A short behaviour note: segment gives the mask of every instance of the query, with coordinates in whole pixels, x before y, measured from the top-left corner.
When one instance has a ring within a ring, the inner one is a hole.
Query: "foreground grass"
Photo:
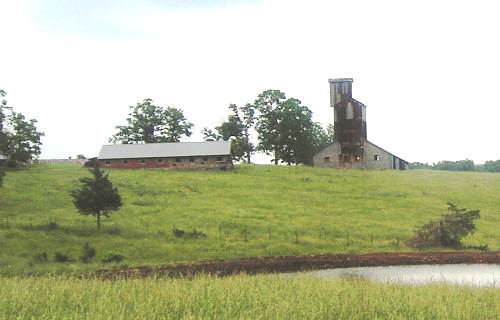
[[[28,271],[43,272],[62,270],[67,271],[80,271],[106,267],[101,261],[106,254],[114,252],[126,257],[122,264],[135,265],[152,265],[180,262],[271,255],[408,251],[403,242],[412,235],[414,227],[437,217],[446,210],[446,202],[451,201],[463,207],[482,210],[476,233],[465,240],[467,244],[488,244],[491,250],[500,250],[498,228],[500,221],[500,174],[484,173],[425,171],[347,171],[305,167],[241,166],[230,172],[192,172],[149,170],[110,170],[110,177],[123,196],[124,208],[104,222],[102,234],[97,233],[94,218],[77,215],[68,192],[77,186],[79,178],[89,173],[78,165],[61,164],[56,165],[39,165],[27,170],[9,172],[0,193],[0,273],[9,274]],[[54,253],[59,252],[77,260],[86,241],[97,250],[97,256],[91,264],[84,265],[76,261],[63,264],[53,262]],[[191,239],[175,238],[172,234],[173,226],[189,231],[195,228],[205,233],[207,238]],[[34,258],[41,253],[47,253],[48,261]]]
[[[287,277],[272,275],[251,277],[242,275],[228,278],[199,277],[191,280],[183,279],[147,279],[108,281],[96,280],[81,280],[57,277],[27,278],[0,278],[0,318],[5,319],[199,319],[498,319],[500,315],[500,290],[465,288],[441,285],[421,286],[408,286],[375,283],[359,280],[325,280],[303,276]]]

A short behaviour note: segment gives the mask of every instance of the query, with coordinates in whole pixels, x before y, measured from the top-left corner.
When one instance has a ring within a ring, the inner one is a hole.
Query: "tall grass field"
[[[86,169],[74,164],[39,165],[28,169],[8,172],[4,185],[0,190],[0,274],[17,274],[31,272],[84,271],[110,267],[103,260],[107,255],[122,255],[124,260],[112,264],[135,266],[259,256],[411,251],[403,242],[413,235],[415,227],[440,216],[447,208],[446,202],[452,202],[462,207],[481,210],[481,217],[477,222],[477,232],[464,240],[470,245],[488,244],[491,250],[500,250],[500,174],[490,173],[427,171],[423,170],[395,171],[342,170],[301,167],[242,165],[229,172],[144,170],[109,170],[110,179],[118,188],[125,204],[122,209],[103,221],[102,231],[98,234],[94,218],[78,214],[68,193],[79,185],[78,179],[89,174]],[[89,264],[82,264],[78,260],[85,242],[96,249],[96,256]],[[177,237],[171,232],[174,228],[188,232],[196,229],[200,237]],[[109,284],[103,290],[130,285],[132,294],[138,294],[137,282]],[[66,290],[67,281],[57,281],[49,290]],[[318,312],[343,312],[326,303]],[[68,262],[54,262],[55,253],[69,257]],[[34,285],[34,280],[22,280],[19,285],[29,287]],[[372,290],[398,291],[395,287],[380,288],[374,286]],[[341,284],[324,290],[336,290],[350,284]],[[231,286],[230,282],[220,281],[217,286]],[[4,280],[3,284],[13,286],[14,280]],[[189,312],[181,306],[173,306],[183,312]],[[257,283],[272,283],[264,279]],[[154,286],[154,282],[149,282],[144,286]]]
[[[443,285],[409,286],[375,283],[359,280],[328,280],[303,276],[287,277],[274,275],[256,276],[242,275],[220,279],[203,276],[192,279],[144,279],[111,281],[93,280],[82,280],[62,277],[0,278],[0,319],[216,319],[477,319],[500,319],[500,289],[481,289],[447,286]]]

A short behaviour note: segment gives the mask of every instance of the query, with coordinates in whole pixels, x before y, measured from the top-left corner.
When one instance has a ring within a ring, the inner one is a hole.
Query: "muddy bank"
[[[441,252],[409,253],[386,253],[354,254],[333,254],[309,256],[293,256],[265,257],[223,261],[215,261],[157,267],[139,267],[133,268],[101,270],[97,272],[98,276],[104,278],[129,278],[153,276],[188,276],[201,273],[224,276],[242,273],[252,274],[263,273],[276,273],[304,271],[339,268],[379,266],[413,265],[432,264],[454,264],[473,263],[500,264],[500,251],[494,252]]]

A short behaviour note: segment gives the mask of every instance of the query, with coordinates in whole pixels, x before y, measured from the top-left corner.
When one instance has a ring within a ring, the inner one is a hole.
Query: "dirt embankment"
[[[304,271],[337,268],[377,266],[437,264],[483,263],[494,264],[500,264],[500,251],[494,252],[437,252],[415,253],[388,253],[352,254],[335,254],[308,256],[286,256],[253,258],[225,261],[216,261],[158,267],[142,267],[119,269],[101,270],[97,272],[98,276],[106,279],[121,278],[129,278],[153,276],[189,276],[202,273],[223,276],[245,273],[249,274],[266,273],[278,273]]]

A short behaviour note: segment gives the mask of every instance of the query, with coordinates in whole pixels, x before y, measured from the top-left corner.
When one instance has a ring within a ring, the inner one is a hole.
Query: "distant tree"
[[[127,120],[127,126],[117,126],[118,132],[110,138],[110,142],[127,144],[132,143],[146,143],[169,142],[179,142],[182,137],[191,137],[193,124],[188,122],[181,109],[177,109],[172,107],[162,107],[154,105],[152,99],[144,99],[142,103],[137,103],[136,106],[130,106],[131,111]]]
[[[9,152],[10,159],[22,163],[28,163],[37,158],[41,152],[41,139],[44,135],[44,133],[37,130],[36,126],[37,120],[34,119],[26,120],[24,115],[19,113],[13,112],[9,119],[10,126],[13,128],[13,134],[10,139]]]
[[[449,247],[458,248],[462,247],[461,239],[469,234],[474,233],[475,227],[474,220],[480,218],[480,210],[470,210],[459,208],[454,203],[448,203],[448,213],[443,214],[439,220],[430,222],[417,229],[415,236],[408,241],[408,245],[418,248],[435,247]]]
[[[327,129],[326,130],[328,137],[329,143],[331,143],[335,141],[335,136],[334,125],[330,123],[330,124],[327,125]]]
[[[253,105],[258,112],[255,128],[258,134],[259,143],[256,149],[269,155],[273,154],[273,161],[275,165],[279,164],[282,145],[280,133],[280,121],[282,116],[281,111],[282,105],[286,99],[286,97],[284,93],[278,90],[267,90],[259,94]]]
[[[72,196],[74,205],[81,214],[94,216],[97,220],[97,227],[100,231],[101,220],[101,216],[109,217],[112,212],[118,210],[122,205],[121,198],[116,187],[114,187],[107,174],[106,174],[96,166],[89,170],[93,178],[85,177],[79,180],[82,184],[80,188],[71,191],[70,194]]]
[[[0,89],[0,99],[1,97],[0,106],[0,155],[6,156],[3,153],[7,146],[8,137],[6,132],[4,128],[5,116],[4,110],[7,106],[7,102],[4,98],[6,94],[5,91]],[[3,184],[3,179],[5,175],[5,172],[4,172],[2,167],[0,165],[0,188]]]
[[[231,152],[234,160],[240,161],[240,160],[244,159],[249,163],[251,160],[251,156],[255,149],[250,140],[250,134],[249,132],[253,125],[254,110],[251,105],[247,105],[241,108],[234,104],[229,105],[230,113],[227,120],[222,122],[219,126],[215,127],[215,130],[204,128],[202,132],[205,141],[231,140]]]
[[[438,170],[460,171],[474,171],[475,169],[474,161],[467,159],[466,160],[452,161],[441,161],[433,165],[433,169]]]
[[[41,152],[41,139],[44,135],[44,133],[37,130],[36,125],[37,121],[34,119],[27,120],[23,114],[12,111],[12,108],[7,106],[7,101],[3,98],[0,104],[0,154],[2,154],[8,158],[10,164],[24,163],[28,163],[39,156]],[[0,97],[4,98],[6,95],[5,91],[0,90]],[[6,115],[5,109],[11,109],[10,115]]]
[[[293,98],[286,98],[285,94],[278,90],[267,90],[260,94],[254,102],[254,107],[258,112],[256,118],[256,123],[255,127],[258,134],[259,142],[257,149],[273,156],[272,160],[276,165],[279,162],[290,164],[311,164],[313,155],[322,147],[324,147],[328,139],[327,134],[320,126],[312,121],[312,111],[306,106],[302,105],[300,100]]]
[[[78,154],[77,157],[78,160],[83,160],[88,159],[82,154]]]
[[[495,172],[500,172],[500,160],[495,160],[497,161],[486,161],[483,165],[481,169],[482,171]]]
[[[409,163],[409,169],[432,169],[433,167],[427,163],[415,162],[411,162],[413,163]]]

